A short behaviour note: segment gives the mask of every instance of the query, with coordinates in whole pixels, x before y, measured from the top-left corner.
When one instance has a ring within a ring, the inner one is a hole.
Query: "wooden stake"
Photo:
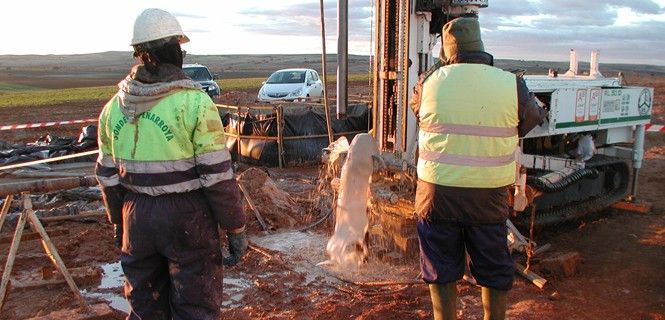
[[[283,154],[284,150],[283,145],[284,140],[283,137],[283,109],[281,105],[277,107],[276,106],[277,115],[277,119],[278,149],[278,157],[279,167],[283,169]]]
[[[26,222],[27,218],[26,214],[22,213],[19,217],[15,231],[14,238],[10,247],[10,249],[1,280],[0,281],[0,312],[4,305],[5,298],[8,292],[8,287],[11,274],[18,249]]]
[[[2,208],[0,212],[0,231],[1,231],[5,221],[11,205],[13,198],[13,194],[8,194],[5,199],[5,201]]]
[[[532,283],[538,287],[538,288],[543,289],[543,288],[547,282],[547,280],[536,274],[531,271],[527,270],[526,269],[525,267],[518,263],[515,263],[515,265],[516,269],[519,274],[527,279]]]
[[[240,181],[239,183],[238,181],[238,185],[241,190],[243,194],[245,199],[249,205],[254,214],[257,219],[263,230],[269,233],[270,231],[266,223],[260,213],[256,208],[248,193],[245,188]]]

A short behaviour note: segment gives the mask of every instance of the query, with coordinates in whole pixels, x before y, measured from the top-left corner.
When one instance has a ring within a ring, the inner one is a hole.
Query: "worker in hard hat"
[[[125,293],[131,308],[128,319],[219,319],[222,302],[222,264],[232,265],[238,262],[248,247],[240,192],[235,179],[220,117],[214,103],[198,84],[190,79],[182,70],[183,57],[181,44],[189,41],[175,17],[161,9],[146,9],[135,20],[132,43],[137,63],[126,78],[119,83],[119,90],[104,107],[99,118],[99,157],[95,166],[109,220],[115,225],[117,242],[121,247],[121,263],[125,276]],[[218,230],[226,230],[231,256],[223,258]]]
[[[411,106],[419,120],[419,144],[417,169],[418,177],[415,205],[418,216],[417,231],[419,235],[422,277],[429,286],[433,307],[434,319],[456,319],[456,282],[462,278],[465,270],[465,249],[470,257],[470,271],[481,288],[485,319],[504,319],[508,292],[513,283],[514,265],[507,246],[507,232],[506,221],[510,212],[508,201],[509,187],[515,182],[516,166],[515,158],[519,140],[545,118],[545,111],[537,105],[522,78],[494,67],[492,56],[484,51],[477,18],[461,17],[450,21],[444,25],[442,33],[442,46],[440,62],[423,75],[415,88]]]

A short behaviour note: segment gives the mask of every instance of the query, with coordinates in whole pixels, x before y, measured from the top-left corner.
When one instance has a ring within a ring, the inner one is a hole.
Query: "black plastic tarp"
[[[238,125],[238,121],[235,110],[219,109],[226,131],[229,135],[227,145],[231,152],[233,159],[246,163],[270,166],[275,166],[279,165],[278,152],[278,145],[276,140],[266,140],[261,138],[268,137],[277,138],[277,117],[275,112],[261,114],[250,112],[241,112],[240,119],[241,136],[251,136],[250,138],[241,138],[241,155],[239,159],[236,136]],[[283,158],[284,164],[295,164],[319,162],[322,154],[322,149],[328,146],[328,142],[325,117],[322,108],[296,107],[285,106],[284,110],[283,145]],[[370,108],[365,104],[352,105],[347,108],[347,118],[339,120],[331,114],[333,133],[342,133],[350,142],[357,132],[367,132],[369,128]],[[342,135],[334,135],[335,140]]]
[[[78,138],[72,137],[60,137],[49,134],[39,138],[36,142],[27,144],[13,144],[0,141],[0,166],[4,166],[12,164],[57,157],[81,152],[93,149],[97,147],[97,126],[94,125],[84,126]],[[83,158],[79,158],[75,161],[94,161],[97,156],[88,156]]]

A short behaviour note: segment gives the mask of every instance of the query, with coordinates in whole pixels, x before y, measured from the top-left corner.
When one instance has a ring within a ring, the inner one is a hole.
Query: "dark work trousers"
[[[128,318],[132,320],[161,319],[191,320],[220,319],[222,300],[223,272],[221,251],[216,223],[201,192],[195,191],[181,194],[171,194],[155,197],[129,192],[125,197],[123,207],[124,232],[121,262],[125,277],[125,294],[131,308]]]
[[[472,274],[481,286],[502,290],[508,290],[512,288],[515,269],[514,264],[507,245],[507,228],[505,223],[472,225],[455,222],[434,222],[423,219],[419,219],[417,227],[420,243],[420,255],[422,276],[425,282],[432,283],[444,284],[456,281],[462,278],[466,264],[465,248],[471,258],[470,269]]]

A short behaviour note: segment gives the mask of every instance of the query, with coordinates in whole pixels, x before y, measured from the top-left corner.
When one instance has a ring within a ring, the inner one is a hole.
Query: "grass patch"
[[[25,107],[47,105],[55,105],[75,102],[90,101],[104,103],[114,95],[117,90],[117,86],[105,86],[62,89],[50,89],[46,90],[29,87],[31,89],[14,89],[10,91],[3,91],[2,88],[9,88],[13,84],[0,83],[0,107],[6,107],[10,106],[19,107]],[[221,87],[223,93],[235,90],[249,90],[254,89],[258,90],[261,86],[265,78],[244,78],[240,79],[228,79],[216,80]],[[369,77],[367,74],[353,74],[349,76],[349,82],[368,81]],[[331,75],[328,80],[331,84],[336,82],[336,76]]]
[[[17,84],[10,83],[0,82],[0,92],[13,91],[22,91],[39,90],[43,88],[41,88],[32,86]]]
[[[87,101],[106,101],[117,91],[117,87],[113,86],[103,86],[99,87],[91,87],[63,89],[36,90],[28,91],[0,92],[0,107],[13,106],[23,106],[27,107],[31,106],[50,105],[72,102]]]
[[[257,89],[261,87],[263,81],[265,81],[265,78],[244,78],[240,79],[226,79],[216,80],[222,89],[222,93],[230,91],[239,90]]]

